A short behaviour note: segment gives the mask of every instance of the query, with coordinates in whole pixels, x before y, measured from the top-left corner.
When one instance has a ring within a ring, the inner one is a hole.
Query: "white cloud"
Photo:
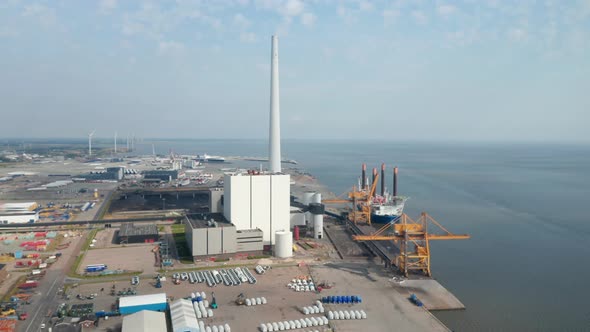
[[[437,11],[439,14],[440,15],[444,17],[447,17],[451,15],[456,12],[456,8],[452,5],[446,4],[441,4],[437,6]]]
[[[236,13],[238,14],[235,14],[233,19],[233,23],[243,29],[248,28],[251,24],[251,22],[242,14],[240,13]]]
[[[418,10],[415,10],[411,12],[411,14],[415,21],[419,24],[425,24],[428,22],[428,18],[427,17],[422,11]]]
[[[374,5],[369,1],[365,0],[360,0],[359,3],[359,9],[362,11],[370,11],[374,9]]]
[[[284,15],[289,16],[297,16],[303,13],[304,9],[304,4],[302,1],[298,0],[287,0],[282,10]]]
[[[304,13],[301,17],[301,22],[303,25],[308,27],[313,26],[316,20],[316,16],[314,14],[310,13]]]
[[[248,43],[252,43],[257,41],[257,38],[255,34],[251,32],[242,32],[240,35],[240,41],[243,42]]]
[[[54,8],[49,8],[43,5],[37,4],[33,4],[25,6],[22,15],[26,17],[31,17],[37,19],[39,23],[45,26],[52,26],[57,23],[57,19]]]
[[[527,31],[521,28],[510,28],[508,32],[508,38],[512,41],[519,42],[517,41],[522,41],[526,39],[528,35]]]
[[[177,55],[183,53],[185,50],[185,45],[182,43],[174,41],[170,40],[172,41],[163,41],[159,42],[158,49],[158,53],[161,55]]]
[[[400,14],[399,10],[389,9],[383,11],[382,14],[384,22],[385,25],[389,25],[393,24]]]
[[[101,0],[99,3],[99,8],[101,12],[108,12],[116,8],[118,4],[117,5],[117,0]]]

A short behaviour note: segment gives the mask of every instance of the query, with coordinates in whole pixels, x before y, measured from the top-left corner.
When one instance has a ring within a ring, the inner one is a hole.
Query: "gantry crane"
[[[453,240],[468,239],[471,237],[466,234],[456,235],[451,233],[425,212],[424,211],[416,222],[405,214],[400,217],[399,222],[394,221],[385,225],[375,232],[369,235],[353,235],[353,240],[358,241],[393,241],[400,250],[391,263],[397,266],[402,273],[407,277],[410,270],[416,270],[421,271],[427,276],[431,276],[430,263],[430,251],[429,240]],[[428,224],[429,222],[437,226],[443,231],[443,234],[428,233]]]
[[[345,203],[352,204],[347,218],[352,222],[356,224],[362,223],[371,224],[371,204],[375,193],[378,176],[377,174],[375,180],[369,190],[358,189],[354,185],[352,189],[348,194],[348,199],[332,199],[322,200],[322,203],[327,204],[334,204]]]
[[[322,203],[327,204],[340,204],[342,203],[351,204],[350,211],[348,215],[348,219],[355,224],[364,223],[371,225],[371,206],[375,193],[380,174],[377,174],[376,169],[373,170],[373,181],[371,186],[369,188],[365,183],[365,175],[366,165],[363,163],[363,185],[359,184],[358,191],[356,186],[353,186],[351,191],[348,194],[348,199],[338,199],[340,198],[323,200]],[[345,195],[343,194],[338,197]]]

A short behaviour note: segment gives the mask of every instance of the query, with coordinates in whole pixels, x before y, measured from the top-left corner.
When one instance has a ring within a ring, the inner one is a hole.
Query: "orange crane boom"
[[[414,221],[405,214],[402,215],[399,223],[391,223],[385,225],[375,232],[369,235],[353,235],[353,240],[358,241],[394,241],[400,250],[400,252],[392,262],[395,265],[407,276],[410,270],[419,270],[428,276],[431,276],[430,265],[430,259],[429,240],[456,240],[469,239],[471,235],[463,234],[453,234],[446,229],[435,220],[427,214],[423,212],[418,220]],[[428,233],[428,226],[429,222],[433,224],[443,231],[443,234]]]

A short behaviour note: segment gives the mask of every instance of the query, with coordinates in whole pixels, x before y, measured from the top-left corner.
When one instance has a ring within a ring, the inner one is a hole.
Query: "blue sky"
[[[165,1],[24,1],[6,0],[0,3],[0,137],[80,137],[96,128],[96,137],[111,137],[116,130],[121,137],[131,132],[141,137],[183,138],[264,138],[268,136],[270,35],[279,34],[282,133],[284,138],[347,138],[393,140],[491,141],[590,141],[587,131],[590,120],[590,0],[581,1],[329,1],[271,0]]]

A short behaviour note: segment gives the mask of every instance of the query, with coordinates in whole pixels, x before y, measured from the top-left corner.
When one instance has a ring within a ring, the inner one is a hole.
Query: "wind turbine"
[[[92,138],[96,130],[94,130],[88,135],[89,141],[89,156],[92,156]]]

